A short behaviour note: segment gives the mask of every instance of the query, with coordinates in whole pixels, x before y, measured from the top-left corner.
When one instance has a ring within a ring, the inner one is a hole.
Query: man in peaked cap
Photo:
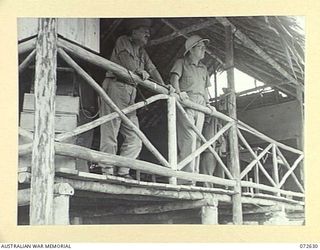
[[[206,66],[201,61],[205,55],[206,45],[209,41],[208,39],[204,39],[197,35],[193,35],[188,38],[185,43],[185,50],[184,57],[176,61],[170,72],[170,82],[175,89],[182,101],[188,99],[196,103],[204,106],[208,105],[208,92],[207,88],[211,85],[209,75]],[[195,151],[199,144],[195,133],[192,129],[187,120],[183,117],[181,113],[177,111],[177,140],[179,153],[178,158],[179,162],[184,159],[193,152]],[[204,113],[196,111],[192,109],[186,108],[186,112],[190,120],[195,124],[199,131],[202,131],[204,120]],[[199,172],[199,156],[197,158],[185,166],[182,170],[188,172]],[[178,184],[192,184],[181,180],[178,180]]]
[[[132,34],[120,36],[117,40],[111,56],[110,60],[128,69],[128,73],[133,72],[137,74],[144,80],[150,77],[157,82],[163,84],[163,80],[157,69],[150,59],[144,48],[150,37],[151,19],[130,19],[125,21],[128,28]],[[117,140],[118,132],[124,136],[124,141],[120,149],[120,155],[134,159],[138,157],[142,147],[142,142],[135,132],[118,118],[102,125],[100,131],[101,135],[100,148],[101,151],[113,154],[117,154]],[[102,87],[117,106],[122,109],[134,104],[136,95],[135,83],[126,83],[111,72],[107,72]],[[103,173],[112,175],[113,174],[127,178],[132,178],[129,174],[129,168],[121,167],[116,172],[112,165],[101,165]],[[106,104],[102,101],[100,112],[102,116],[112,113],[114,111]],[[135,110],[127,115],[130,120],[139,128],[139,124]]]

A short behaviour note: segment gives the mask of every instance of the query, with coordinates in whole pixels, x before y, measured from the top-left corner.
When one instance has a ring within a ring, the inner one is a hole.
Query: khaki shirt
[[[110,59],[111,61],[120,65],[124,67],[133,72],[140,70],[144,70],[150,72],[154,70],[156,66],[152,62],[144,48],[136,49],[134,48],[130,37],[125,35],[124,36],[120,36],[117,40]],[[115,77],[115,75],[111,72],[107,72],[105,77]]]
[[[210,78],[206,66],[201,62],[197,65],[188,58],[186,57],[177,60],[170,72],[171,74],[174,73],[179,76],[179,86],[180,90],[188,93],[189,94],[199,94],[203,96],[207,100],[208,98],[206,88],[211,87]]]

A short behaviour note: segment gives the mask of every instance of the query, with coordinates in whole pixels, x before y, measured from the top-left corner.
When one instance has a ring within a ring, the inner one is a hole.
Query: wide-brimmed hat
[[[150,19],[144,18],[136,18],[134,19],[130,19],[126,20],[126,25],[128,30],[131,31],[135,29],[137,29],[141,27],[146,27],[150,29],[152,25],[152,21]]]
[[[198,44],[198,43],[203,42],[209,43],[209,39],[205,39],[200,37],[201,36],[195,35],[193,35],[191,36],[186,40],[185,45],[185,50],[184,55],[186,55],[188,51]]]

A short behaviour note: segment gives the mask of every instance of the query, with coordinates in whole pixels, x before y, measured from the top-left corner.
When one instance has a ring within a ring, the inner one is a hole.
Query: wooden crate
[[[63,96],[56,96],[56,102],[55,125],[55,130],[56,134],[64,132],[70,131],[77,127],[77,117],[79,113],[79,97]],[[23,112],[21,112],[20,123],[20,127],[31,132],[34,132],[34,95],[26,93],[24,97]],[[76,161],[74,158],[56,155],[55,158],[55,167],[60,168],[62,167],[72,169],[76,169]],[[19,156],[19,167],[31,167],[31,154],[27,154],[29,155]],[[19,145],[23,145],[32,141],[19,136]],[[75,144],[77,138],[73,138],[65,142]]]
[[[55,117],[55,129],[56,133],[58,133],[70,131],[77,127],[77,115],[73,114],[56,114]],[[20,127],[29,131],[34,131],[34,112],[27,112],[23,111],[21,114],[20,121]]]
[[[72,114],[79,115],[79,97],[66,96],[62,96],[56,95],[56,114]],[[34,94],[26,93],[24,96],[23,107],[23,111],[28,112],[34,112]]]

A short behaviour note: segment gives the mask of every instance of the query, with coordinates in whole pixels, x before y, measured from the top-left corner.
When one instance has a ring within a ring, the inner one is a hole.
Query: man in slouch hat
[[[128,29],[132,34],[120,36],[117,40],[110,59],[111,61],[120,65],[127,69],[130,78],[130,71],[138,75],[144,80],[150,77],[157,82],[163,84],[163,80],[157,69],[150,59],[144,48],[150,37],[151,19],[133,19],[126,20]],[[122,134],[124,141],[120,149],[120,155],[126,157],[134,159],[138,157],[142,147],[142,142],[135,132],[117,117],[111,121],[101,125],[101,132],[100,151],[116,155],[118,148],[118,144],[117,139],[118,133]],[[108,95],[117,106],[122,109],[134,104],[136,96],[136,89],[133,77],[130,83],[118,78],[113,72],[107,72],[102,86]],[[131,179],[129,172],[129,168],[125,167],[119,167],[117,172],[112,166],[99,164],[102,168],[103,173],[111,175],[115,174],[119,176]],[[101,117],[114,112],[109,106],[101,101]],[[135,110],[126,116],[138,127],[140,126],[138,120]]]

